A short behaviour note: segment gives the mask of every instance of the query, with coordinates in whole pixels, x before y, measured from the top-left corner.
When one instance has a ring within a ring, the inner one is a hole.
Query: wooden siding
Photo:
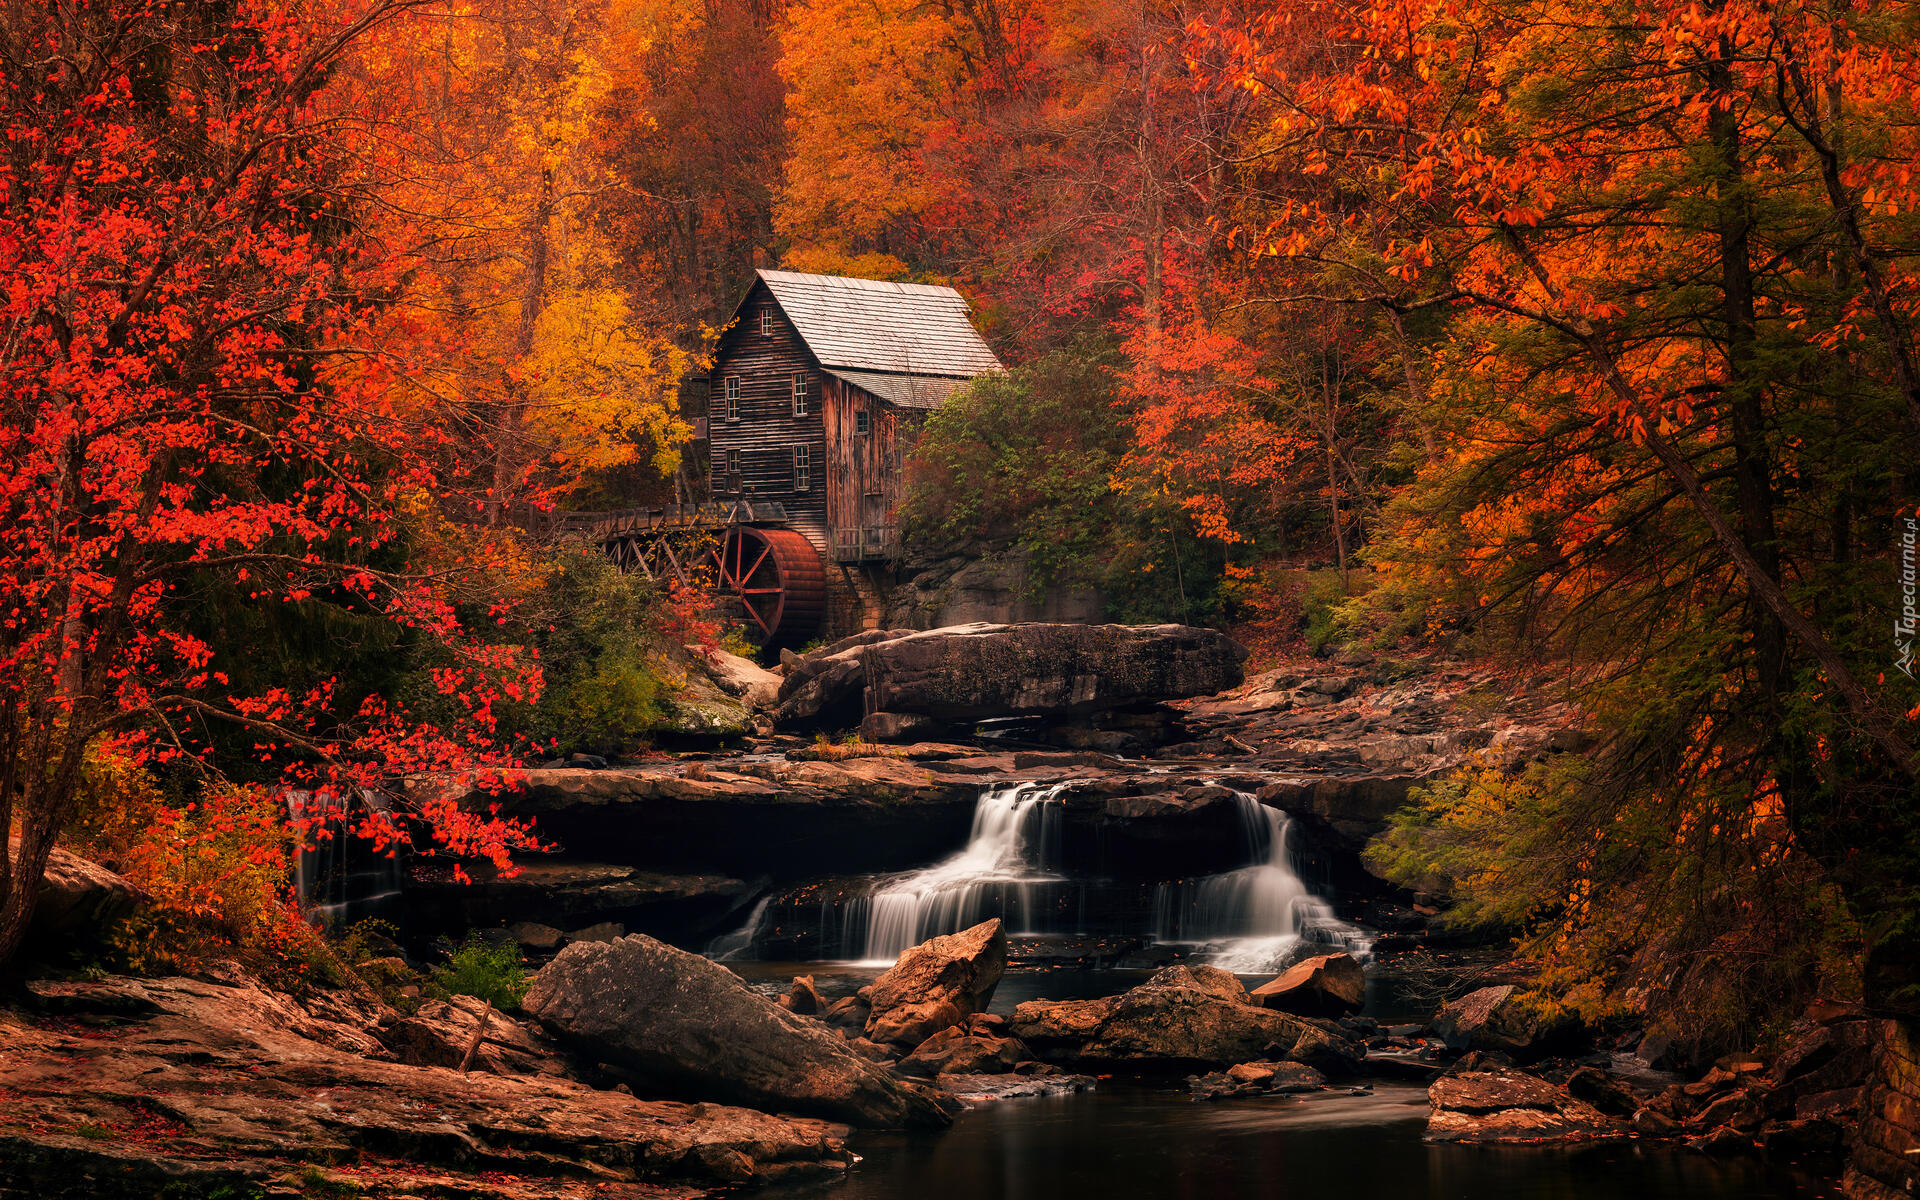
[[[829,374],[823,389],[823,413],[827,455],[827,520],[838,541],[838,534],[859,531],[870,550],[873,545],[872,530],[885,530],[891,544],[902,497],[902,465],[917,435],[925,413],[903,409]],[[868,414],[867,433],[858,432],[858,413]]]
[[[745,496],[755,501],[776,501],[787,507],[791,525],[824,553],[828,553],[828,457],[823,421],[822,371],[763,283],[757,283],[739,309],[739,320],[721,337],[710,376],[711,416],[708,423],[708,444],[715,497]],[[794,448],[806,447],[811,459],[810,486],[805,492],[794,489]],[[807,375],[809,404],[805,417],[795,417],[792,410],[792,380],[796,371]],[[738,420],[727,420],[726,378],[737,375],[741,385]],[[728,451],[738,452],[741,470],[736,477],[725,473]],[[761,334],[761,309],[772,308],[772,334]]]

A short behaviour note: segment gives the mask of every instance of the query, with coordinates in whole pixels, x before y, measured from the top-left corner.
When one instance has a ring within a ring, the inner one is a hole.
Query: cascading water
[[[770,894],[759,898],[741,929],[715,939],[706,949],[705,956],[715,961],[729,961],[743,957],[751,947],[768,910],[776,898]]]
[[[1013,933],[1038,931],[1037,918],[1049,886],[1063,882],[1065,877],[1050,869],[1058,860],[1057,798],[1064,785],[1045,786],[1025,783],[986,791],[977,803],[968,844],[960,853],[929,868],[899,876],[881,885],[867,900],[849,905],[849,923],[865,915],[864,960],[892,963],[902,951],[930,937],[963,929],[998,914]]]
[[[1330,905],[1310,891],[1293,868],[1289,844],[1291,820],[1283,811],[1262,805],[1250,795],[1236,794],[1252,865],[1204,878],[1160,885],[1155,898],[1155,934],[1158,941],[1200,945],[1213,965],[1239,974],[1259,974],[1279,969],[1308,942],[1343,948],[1364,960],[1372,942],[1365,932],[1337,918]]]
[[[1363,958],[1370,943],[1364,931],[1340,921],[1294,872],[1288,849],[1289,818],[1243,793],[1235,793],[1248,866],[1218,874],[1160,884],[1103,879],[1072,869],[1065,853],[1063,794],[1071,785],[1022,783],[985,790],[977,801],[968,842],[960,852],[932,866],[855,885],[812,889],[761,900],[744,928],[712,943],[709,957],[742,958],[769,938],[801,936],[825,955],[890,966],[902,951],[929,938],[999,916],[1011,935],[1139,935],[1194,946],[1214,964],[1247,975],[1275,970],[1311,942],[1340,946]],[[1146,904],[1142,888],[1152,889],[1151,925]]]
[[[339,834],[300,848],[295,858],[295,897],[303,913],[332,930],[343,930],[358,921],[377,917],[398,924],[402,894],[403,870],[398,856],[373,850],[368,842]],[[282,793],[291,816],[335,820],[345,824],[346,815],[358,809],[386,811],[386,801],[370,791],[361,791],[345,802],[331,801],[323,806],[306,792]]]

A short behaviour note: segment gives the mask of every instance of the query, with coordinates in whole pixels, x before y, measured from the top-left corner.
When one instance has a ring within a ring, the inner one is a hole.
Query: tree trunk
[[[1807,650],[1865,728],[1907,779],[1920,778],[1920,769],[1894,718],[1866,691],[1831,644],[1793,604],[1775,580],[1762,567],[1684,457],[1659,433],[1659,415],[1651,412],[1636,387],[1625,377],[1606,342],[1585,318],[1574,316],[1549,316],[1553,324],[1573,334],[1593,358],[1609,391],[1625,410],[1642,423],[1644,442],[1702,519],[1740,577],[1756,597]],[[1503,227],[1508,248],[1523,262],[1554,306],[1561,305],[1563,292],[1532,250],[1511,226]]]
[[[518,324],[513,350],[516,363],[525,359],[533,347],[538,320],[543,308],[551,248],[551,228],[555,205],[555,182],[552,167],[542,167],[537,203],[527,225],[526,261]],[[520,470],[526,465],[522,442],[528,404],[523,383],[511,379],[506,382],[507,401],[501,414],[494,460],[493,484],[488,501],[488,524],[496,527],[502,523],[507,496],[514,490]]]
[[[1742,539],[1769,582],[1780,577],[1762,389],[1754,368],[1756,320],[1750,250],[1751,213],[1744,182],[1739,118],[1731,108],[1716,108],[1709,120],[1709,133],[1719,161],[1717,220],[1727,358],[1727,383],[1723,393],[1730,416]],[[1771,708],[1777,700],[1784,666],[1784,631],[1779,620],[1756,595],[1747,612],[1761,701]],[[1723,59],[1709,67],[1709,85],[1713,94],[1733,96],[1733,81],[1726,60],[1733,49],[1724,37],[1720,48]]]

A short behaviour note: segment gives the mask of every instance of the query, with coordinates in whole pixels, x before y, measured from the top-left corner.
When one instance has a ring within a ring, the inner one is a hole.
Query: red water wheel
[[[817,633],[826,602],[826,577],[820,555],[806,538],[791,529],[734,525],[712,557],[719,589],[738,596],[745,610],[749,632],[767,643],[798,644]]]

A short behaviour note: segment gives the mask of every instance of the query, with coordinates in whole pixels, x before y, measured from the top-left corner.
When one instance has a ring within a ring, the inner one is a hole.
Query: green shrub
[[[516,1009],[528,990],[529,980],[520,951],[513,943],[490,940],[473,931],[450,955],[449,962],[432,972],[428,988],[429,993],[442,999],[464,994],[483,1000],[502,1010]]]

